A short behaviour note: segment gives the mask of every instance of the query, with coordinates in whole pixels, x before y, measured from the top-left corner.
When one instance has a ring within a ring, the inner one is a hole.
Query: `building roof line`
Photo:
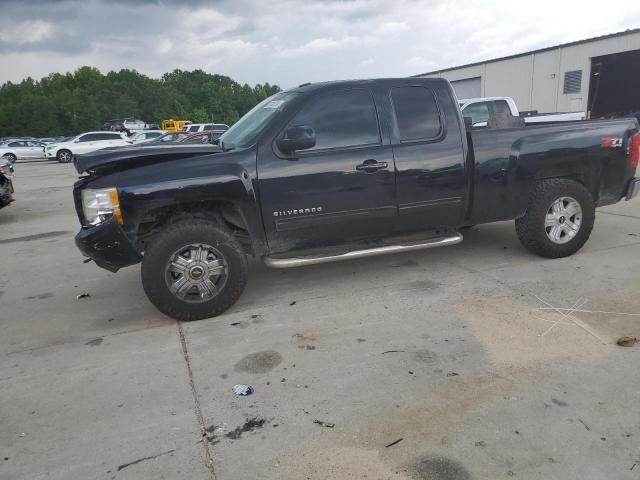
[[[637,33],[640,33],[640,27],[619,32],[575,41],[548,47],[491,59],[456,66],[413,75],[411,77],[421,77],[427,75],[431,75],[460,69],[470,67],[521,57],[553,50],[601,40]]]

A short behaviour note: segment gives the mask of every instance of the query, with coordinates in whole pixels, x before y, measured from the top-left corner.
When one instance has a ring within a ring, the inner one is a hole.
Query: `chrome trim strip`
[[[262,259],[267,266],[274,268],[288,268],[318,264],[351,259],[394,253],[404,252],[452,245],[460,243],[464,238],[459,232],[454,235],[447,237],[437,237],[428,241],[415,242],[351,251],[334,255],[291,258],[275,258],[267,256]]]

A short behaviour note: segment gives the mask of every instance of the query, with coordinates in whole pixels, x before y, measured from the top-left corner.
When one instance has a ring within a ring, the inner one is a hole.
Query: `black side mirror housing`
[[[276,140],[276,144],[279,150],[285,153],[289,154],[295,151],[309,149],[314,147],[316,143],[316,136],[314,131],[311,127],[305,126],[294,126],[296,127],[291,127],[286,130],[283,137]]]
[[[472,117],[464,116],[464,121],[466,130],[472,130],[470,129],[474,126],[473,125]]]

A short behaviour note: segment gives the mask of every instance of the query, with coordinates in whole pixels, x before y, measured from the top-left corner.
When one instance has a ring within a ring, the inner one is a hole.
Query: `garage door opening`
[[[476,98],[481,97],[481,77],[475,77],[473,78],[461,80],[453,81],[452,80],[451,84],[455,92],[458,99],[463,99]]]
[[[595,57],[591,61],[591,73],[589,91],[589,108],[592,118],[603,117],[617,117],[632,116],[640,111],[640,59],[640,50],[631,51]]]

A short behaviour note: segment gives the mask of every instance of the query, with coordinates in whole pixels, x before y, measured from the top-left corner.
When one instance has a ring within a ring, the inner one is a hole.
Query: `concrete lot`
[[[248,288],[239,302],[223,317],[180,325],[156,312],[143,294],[137,266],[112,274],[83,262],[72,241],[77,228],[70,188],[76,176],[71,165],[41,163],[17,164],[16,202],[0,213],[0,479],[391,479],[640,479],[640,345],[626,349],[614,345],[620,335],[640,336],[640,199],[600,210],[591,239],[578,255],[557,261],[533,257],[519,245],[511,222],[484,226],[465,232],[465,242],[455,247],[284,271],[270,270],[254,260]],[[255,386],[254,396],[237,398],[231,390],[239,382]],[[92,296],[77,300],[76,295],[87,292]],[[332,429],[314,420],[336,424]]]

